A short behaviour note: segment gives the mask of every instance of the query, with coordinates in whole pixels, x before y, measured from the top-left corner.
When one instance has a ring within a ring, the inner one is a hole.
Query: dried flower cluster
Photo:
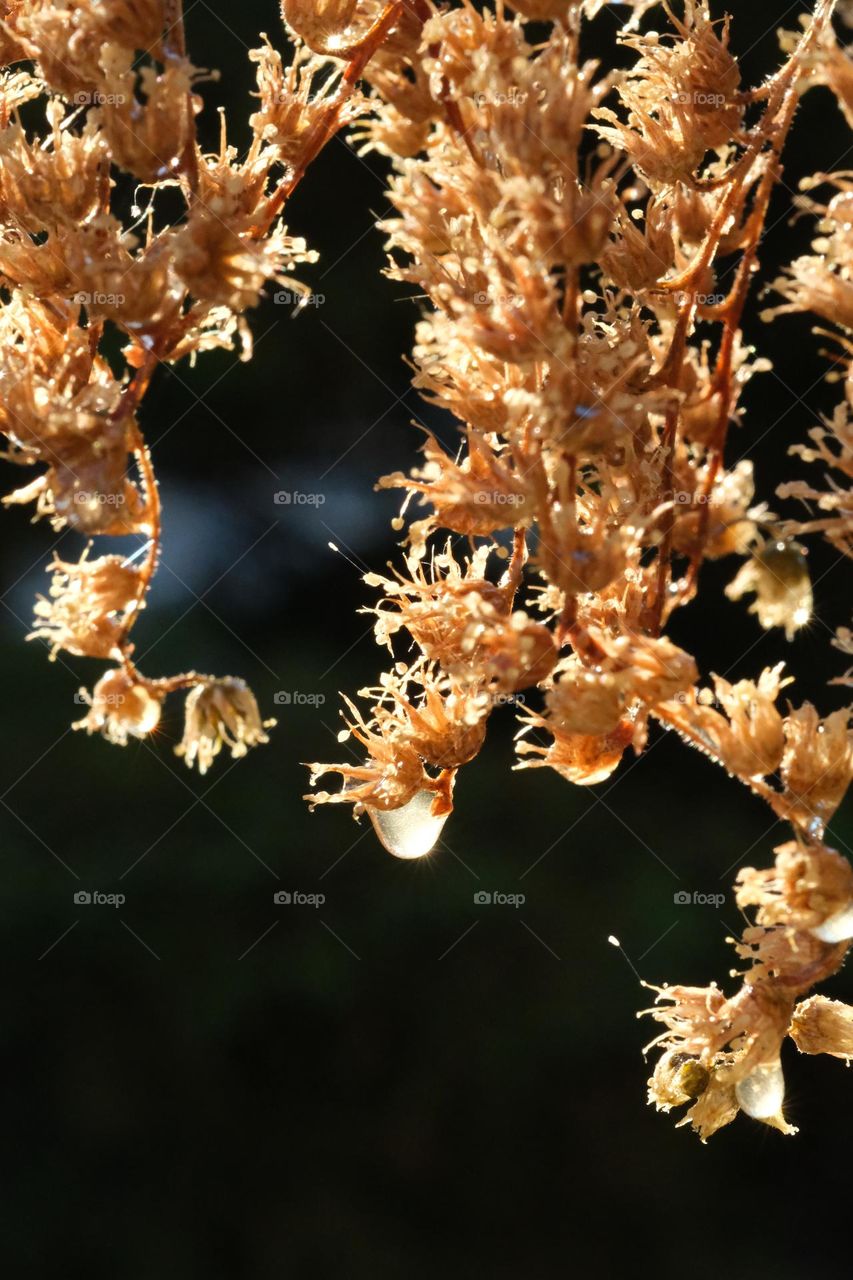
[[[824,837],[852,776],[849,706],[822,717],[812,705],[779,705],[789,679],[779,666],[737,683],[701,679],[695,660],[665,634],[673,614],[696,597],[705,559],[739,558],[726,594],[790,639],[812,614],[812,593],[802,539],[820,533],[846,555],[853,554],[853,184],[847,174],[819,174],[806,183],[819,236],[775,285],[779,300],[765,318],[806,310],[830,328],[846,390],[843,405],[796,452],[826,478],[788,482],[779,496],[806,502],[806,519],[780,519],[756,501],[751,463],[726,464],[729,427],[740,422],[743,385],[769,365],[741,339],[741,323],[786,139],[803,92],[825,85],[853,125],[853,63],[838,35],[834,0],[819,0],[799,33],[783,33],[781,67],[763,86],[743,88],[726,18],[711,14],[708,1],[519,0],[476,7],[466,0],[282,0],[293,49],[288,66],[268,42],[255,51],[259,100],[249,152],[202,152],[195,131],[200,77],[185,53],[180,5],[171,0],[14,0],[3,4],[0,139],[0,271],[3,283],[0,424],[12,463],[40,467],[39,476],[6,499],[86,535],[143,535],[143,553],[54,562],[50,596],[37,602],[35,634],[59,650],[112,662],[90,696],[84,726],[119,744],[156,729],[166,694],[188,688],[182,757],[204,771],[224,744],[236,756],[267,737],[253,696],[241,681],[188,674],[151,680],[136,668],[130,638],[161,551],[158,490],[137,415],[156,367],[217,346],[251,348],[244,315],[271,281],[312,256],[280,223],[286,200],[322,146],[342,126],[390,161],[389,273],[426,300],[413,343],[414,386],[459,423],[458,451],[427,435],[421,465],[380,480],[421,510],[407,528],[401,565],[365,580],[381,594],[371,613],[391,668],[347,705],[341,741],[354,745],[350,762],[312,765],[312,782],[336,773],[342,786],[309,797],[367,813],[390,852],[416,858],[432,848],[451,809],[457,771],[479,753],[493,709],[525,691],[542,691],[521,710],[517,768],[549,767],[581,786],[607,779],[628,750],[642,752],[654,719],[736,776],[793,828],[772,869],[742,871],[736,897],[756,918],[734,947],[744,966],[739,991],[664,986],[650,1014],[663,1026],[649,1097],[662,1109],[690,1103],[686,1117],[704,1139],[742,1111],[785,1131],[780,1046],[788,1034],[804,1052],[853,1056],[853,1010],[806,993],[841,966],[853,937],[853,870]],[[617,73],[580,58],[582,27],[614,8],[632,67]],[[144,233],[123,224],[114,192],[123,173],[148,193]],[[165,185],[180,190],[186,211],[178,223],[162,224],[157,197]],[[110,326],[123,336],[125,372],[115,373],[101,349]],[[853,654],[853,632],[841,630],[835,644]]]
[[[53,562],[50,592],[37,602],[34,635],[49,641],[53,658],[63,651],[114,663],[94,686],[82,727],[120,744],[153,732],[168,694],[188,689],[185,734],[178,753],[203,773],[224,743],[235,757],[267,739],[254,696],[240,680],[190,673],[150,679],[135,664],[131,632],[145,603],[161,550],[160,505],[152,461],[139,420],[140,408],[157,367],[219,347],[251,355],[251,337],[244,315],[271,281],[302,288],[285,273],[315,256],[287,233],[280,217],[287,198],[323,144],[360,110],[356,86],[362,66],[385,36],[400,6],[393,6],[335,58],[312,52],[296,39],[288,66],[268,42],[249,54],[257,66],[258,109],[251,117],[253,141],[242,157],[223,135],[217,152],[203,152],[196,135],[201,74],[185,52],[182,6],[175,0],[12,0],[0,6],[0,423],[7,461],[39,473],[4,499],[7,505],[35,504],[35,516],[83,535],[88,543],[78,563]],[[127,555],[91,555],[92,539],[118,535],[136,541]],[[180,194],[184,214],[176,221],[165,220],[161,192]],[[105,355],[119,333],[121,369]]]
[[[850,707],[821,716],[813,706],[779,703],[789,679],[780,666],[738,683],[701,679],[694,659],[665,635],[673,613],[695,597],[704,560],[737,557],[727,594],[790,639],[810,618],[813,598],[802,537],[819,532],[850,554],[853,373],[853,186],[846,175],[817,177],[836,194],[815,209],[821,221],[813,255],[792,263],[774,313],[805,309],[831,324],[848,370],[846,403],[797,452],[830,472],[825,487],[794,479],[781,494],[815,504],[807,520],[780,519],[756,501],[751,463],[726,466],[728,428],[740,420],[742,388],[769,365],[741,340],[741,322],[785,142],[803,92],[826,84],[853,119],[853,65],[833,28],[833,3],[819,0],[799,35],[784,34],[781,68],[757,90],[743,88],[726,18],[712,16],[707,0],[625,6],[621,40],[634,59],[629,71],[612,74],[579,56],[582,28],[605,4],[524,0],[484,8],[462,3],[412,3],[368,73],[371,111],[356,126],[362,144],[391,158],[390,274],[427,299],[414,339],[414,386],[458,421],[461,447],[448,450],[428,434],[420,466],[381,479],[421,510],[406,529],[404,562],[387,576],[366,576],[381,596],[374,610],[376,639],[391,652],[391,667],[344,717],[357,751],[352,762],[312,766],[314,777],[339,774],[341,790],[314,792],[312,803],[348,803],[369,816],[390,851],[410,858],[431,848],[450,810],[455,775],[478,751],[495,705],[538,687],[543,697],[522,702],[518,768],[549,767],[581,786],[607,779],[628,749],[642,751],[653,718],[722,765],[793,827],[772,869],[741,872],[736,899],[756,915],[735,949],[744,963],[740,991],[728,998],[717,988],[661,988],[652,1015],[664,1027],[649,1096],[662,1109],[690,1103],[687,1118],[704,1139],[742,1111],[785,1130],[780,1046],[788,1033],[809,1052],[851,1053],[851,1009],[800,998],[841,965],[853,937],[853,870],[825,841],[825,829],[851,781]],[[335,10],[342,42],[363,6],[325,6],[320,52],[329,49]],[[640,19],[653,7],[664,31]],[[836,642],[853,653],[849,631]]]

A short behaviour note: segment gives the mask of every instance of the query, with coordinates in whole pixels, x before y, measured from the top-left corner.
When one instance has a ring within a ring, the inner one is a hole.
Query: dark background
[[[742,1117],[705,1146],[646,1105],[642,1046],[655,1032],[634,1013],[651,1001],[636,980],[724,983],[735,956],[724,940],[742,924],[730,890],[738,865],[768,863],[785,832],[765,807],[703,758],[663,735],[600,788],[574,788],[549,771],[511,773],[513,714],[500,712],[481,757],[463,771],[441,849],[420,864],[395,861],[341,809],[307,813],[304,761],[339,758],[337,693],[370,682],[385,663],[358,608],[373,601],[359,574],[393,556],[395,497],[371,492],[376,475],[412,464],[419,438],[410,421],[435,419],[407,388],[406,353],[416,310],[380,273],[384,252],[372,219],[386,211],[381,163],[334,141],[291,202],[288,225],[321,252],[320,264],[299,273],[325,301],[295,318],[269,300],[251,317],[257,352],[250,366],[221,353],[158,375],[142,415],[161,478],[165,510],[165,558],[137,637],[141,665],[151,675],[196,667],[246,677],[278,724],[270,745],[198,779],[171,752],[181,733],[179,700],[154,741],[118,749],[69,731],[76,689],[101,669],[71,660],[48,664],[42,645],[23,641],[54,535],[16,511],[2,517],[2,919],[6,1185],[0,1219],[10,1275],[133,1280],[265,1280],[269,1277],[552,1277],[580,1273],[795,1277],[849,1260],[847,1161],[853,1136],[851,1078],[839,1062],[785,1054],[790,1118],[802,1132],[788,1139]],[[818,618],[789,646],[721,595],[735,562],[708,569],[702,601],[677,620],[673,633],[710,669],[738,679],[784,657],[799,676],[791,695],[831,710],[841,699],[822,682],[844,668],[826,627],[846,620],[845,566],[817,545],[812,551]],[[753,383],[731,455],[754,458],[761,496],[803,467],[785,453],[836,400],[807,323],[786,319],[751,331],[777,368]],[[203,129],[216,138],[216,105],[226,104],[232,142],[245,146],[253,70],[245,54],[262,29],[283,46],[274,0],[188,0],[188,42],[197,65],[222,68],[222,80],[204,85]],[[805,100],[785,164],[789,188],[807,171],[850,165],[850,134],[822,89]],[[733,0],[733,43],[753,84],[777,63],[776,27],[793,27],[806,5]],[[809,243],[809,221],[789,226],[784,189],[767,225],[762,281]],[[121,909],[73,904],[79,888],[127,895]],[[478,889],[526,894],[522,908],[473,905]],[[323,907],[273,905],[278,888],[327,895]],[[722,908],[674,905],[680,889],[727,894]],[[323,506],[274,503],[280,490],[323,494]],[[591,39],[606,48],[614,17],[602,14]],[[849,970],[826,991],[853,1002]],[[837,847],[853,844],[849,815],[836,823]],[[57,549],[75,559],[80,541],[66,534]],[[606,943],[616,933],[630,961]],[[332,539],[359,567],[328,549]]]

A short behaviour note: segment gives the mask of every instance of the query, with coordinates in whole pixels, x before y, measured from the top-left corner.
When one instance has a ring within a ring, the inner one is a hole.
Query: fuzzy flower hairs
[[[744,88],[728,21],[702,0],[624,5],[533,0],[477,8],[464,1],[440,6],[415,2],[365,73],[372,93],[354,131],[361,144],[390,158],[389,273],[423,300],[413,348],[414,386],[458,423],[458,444],[447,449],[428,433],[420,464],[378,482],[403,492],[403,563],[365,580],[380,596],[373,608],[376,641],[391,653],[389,669],[344,712],[347,761],[312,765],[312,805],[347,805],[368,815],[391,853],[414,858],[431,850],[450,811],[455,781],[476,754],[500,704],[520,700],[517,768],[547,767],[580,786],[609,777],[627,750],[642,751],[654,720],[738,778],[792,828],[772,868],[741,871],[736,899],[755,919],[737,942],[739,990],[661,986],[651,1015],[662,1027],[649,1097],[661,1109],[681,1108],[703,1139],[743,1112],[787,1132],[780,1050],[788,1035],[805,1051],[850,1055],[853,1011],[807,993],[841,966],[853,937],[853,871],[826,842],[826,827],[848,789],[853,769],[849,705],[824,714],[780,697],[791,681],[780,665],[738,682],[701,678],[694,659],[665,634],[675,610],[706,598],[702,567],[707,559],[737,558],[726,594],[790,640],[810,618],[813,605],[804,539],[821,533],[848,556],[853,548],[851,407],[853,382],[849,175],[820,175],[807,186],[828,188],[811,256],[796,260],[775,287],[780,301],[763,319],[807,309],[830,325],[846,375],[844,404],[796,451],[815,475],[790,481],[779,496],[807,502],[806,519],[776,516],[757,498],[751,462],[728,463],[730,427],[742,422],[741,391],[769,363],[742,341],[741,327],[784,144],[803,92],[825,84],[853,121],[853,64],[834,29],[834,3],[820,0],[798,34],[784,33],[781,66],[761,87]],[[580,57],[582,25],[605,9],[625,20],[619,39],[634,58],[629,70],[615,74]],[[321,52],[376,20],[371,4],[313,5]],[[853,654],[849,629],[834,642]]]
[[[154,731],[167,695],[187,689],[185,733],[178,753],[203,773],[224,745],[235,757],[267,739],[255,698],[241,680],[190,673],[151,679],[136,667],[131,633],[147,598],[161,551],[161,501],[139,414],[156,368],[223,346],[251,355],[251,336],[244,316],[270,281],[301,287],[286,274],[314,257],[303,241],[289,236],[280,218],[285,201],[323,144],[361,109],[355,82],[402,12],[401,4],[389,4],[343,46],[314,52],[296,37],[289,64],[266,42],[249,55],[257,65],[257,109],[251,117],[252,143],[243,155],[227,143],[224,120],[219,151],[205,154],[195,138],[201,75],[186,55],[180,0],[13,0],[0,5],[0,421],[7,461],[36,474],[4,499],[5,506],[34,505],[35,517],[83,535],[88,544],[77,564],[54,560],[49,592],[37,602],[34,635],[47,641],[54,659],[63,651],[113,664],[87,695],[88,712],[78,726],[120,744]],[[134,227],[125,226],[113,200],[119,174],[138,183]],[[165,224],[158,196],[167,186],[183,196],[183,217]],[[134,544],[126,555],[96,555],[92,547],[104,536],[125,537]],[[124,340],[119,371],[103,352],[110,325]],[[322,16],[323,6],[292,5],[296,29],[304,12]]]

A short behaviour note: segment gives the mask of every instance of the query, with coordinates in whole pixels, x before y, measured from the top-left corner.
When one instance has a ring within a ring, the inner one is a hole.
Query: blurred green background
[[[337,692],[370,683],[385,662],[359,609],[374,598],[359,578],[396,554],[389,524],[397,499],[371,491],[376,475],[412,464],[417,450],[416,414],[450,440],[453,432],[407,390],[406,352],[417,311],[382,274],[383,164],[334,141],[291,202],[288,225],[321,252],[320,263],[300,274],[325,301],[295,317],[269,300],[251,317],[257,353],[249,366],[221,353],[158,375],[142,415],[161,478],[165,511],[164,565],[136,635],[141,666],[152,675],[196,667],[245,677],[278,723],[270,745],[199,780],[172,753],[181,731],[178,703],[154,740],[120,750],[67,729],[83,712],[73,695],[96,669],[75,660],[48,664],[42,645],[22,642],[54,536],[16,512],[4,516],[2,551],[3,772],[0,790],[6,1181],[0,1220],[11,1275],[93,1280],[266,1280],[273,1277],[550,1278],[568,1274],[797,1277],[848,1259],[846,1178],[853,1084],[839,1062],[786,1055],[790,1118],[802,1131],[791,1140],[743,1118],[705,1146],[646,1105],[642,1046],[655,1032],[634,1013],[649,1002],[636,973],[651,981],[724,982],[735,957],[724,939],[742,926],[730,889],[739,865],[767,863],[786,830],[724,773],[664,735],[599,788],[575,789],[548,771],[512,773],[512,712],[497,713],[484,753],[462,772],[442,847],[420,864],[395,861],[341,809],[307,813],[305,761],[339,758]],[[841,699],[822,682],[844,668],[826,629],[848,619],[847,568],[818,546],[812,551],[819,620],[786,645],[721,595],[734,563],[709,568],[702,601],[677,620],[673,636],[698,655],[703,669],[738,678],[784,658],[799,678],[791,693],[831,710]],[[761,496],[802,468],[785,453],[836,402],[807,323],[785,319],[750,331],[777,368],[754,383],[730,455],[754,458]],[[284,46],[273,0],[188,0],[188,39],[196,64],[223,69],[204,89],[203,130],[212,144],[224,104],[232,142],[245,146],[253,74],[246,54],[263,29]],[[822,90],[802,105],[784,179],[850,164],[851,135]],[[777,63],[776,27],[794,27],[806,5],[732,0],[734,45],[753,84]],[[762,281],[809,244],[810,223],[789,224],[784,190],[767,224]],[[126,895],[121,908],[74,904],[79,889]],[[675,905],[680,890],[726,894],[723,907]],[[322,907],[274,904],[279,890],[326,895]],[[522,907],[475,905],[481,890],[526,896]],[[323,505],[274,502],[280,491],[323,494]],[[614,18],[603,13],[590,44],[607,48]],[[849,813],[833,832],[838,848],[853,845]],[[849,970],[826,991],[853,1002]],[[66,534],[56,549],[76,555],[80,541]]]

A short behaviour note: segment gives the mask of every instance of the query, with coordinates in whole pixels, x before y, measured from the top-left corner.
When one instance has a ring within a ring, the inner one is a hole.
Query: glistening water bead
[[[770,1120],[780,1115],[784,1099],[784,1079],[779,1059],[760,1065],[736,1085],[736,1095],[739,1106],[748,1115],[759,1120]]]
[[[832,944],[853,938],[853,902],[826,919],[818,926],[814,927],[811,931],[812,935],[821,941]]]
[[[369,812],[376,834],[387,851],[398,858],[410,860],[419,858],[427,854],[434,848],[448,815],[434,816],[431,811],[435,793],[422,789],[406,804],[396,809],[381,811],[372,808]]]

